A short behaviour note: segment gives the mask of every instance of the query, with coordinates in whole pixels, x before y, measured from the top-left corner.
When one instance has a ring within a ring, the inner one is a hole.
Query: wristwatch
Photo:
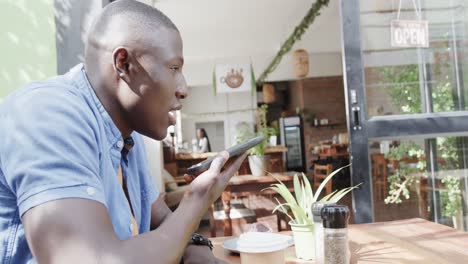
[[[189,244],[193,245],[197,245],[208,246],[210,249],[211,250],[213,249],[213,245],[211,241],[207,238],[197,233],[193,233],[189,242]]]

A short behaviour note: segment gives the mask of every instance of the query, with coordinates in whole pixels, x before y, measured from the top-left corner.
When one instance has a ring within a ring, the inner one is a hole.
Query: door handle
[[[361,130],[362,128],[360,121],[360,107],[358,106],[354,106],[353,108],[352,106],[353,126],[353,130]]]

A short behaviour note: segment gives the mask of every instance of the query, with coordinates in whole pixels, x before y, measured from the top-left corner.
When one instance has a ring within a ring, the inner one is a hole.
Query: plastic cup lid
[[[290,245],[289,241],[293,238],[290,236],[275,233],[257,232],[248,232],[243,234],[239,237],[238,244],[238,250],[242,253],[265,253],[277,251],[282,250],[286,248]]]

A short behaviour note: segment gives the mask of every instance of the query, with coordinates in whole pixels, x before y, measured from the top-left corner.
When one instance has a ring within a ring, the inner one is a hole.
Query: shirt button
[[[123,141],[119,141],[118,140],[117,145],[118,148],[122,148],[124,145]]]
[[[87,191],[88,195],[93,196],[96,192],[95,188],[91,187],[88,187],[86,191]]]

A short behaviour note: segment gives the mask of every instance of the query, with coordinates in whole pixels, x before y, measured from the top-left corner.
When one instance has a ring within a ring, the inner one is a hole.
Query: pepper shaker
[[[323,208],[321,213],[323,221],[324,235],[324,264],[350,264],[350,258],[348,240],[348,230],[349,210],[347,206],[339,205],[331,205]]]
[[[335,202],[327,201],[318,201],[320,202],[315,202],[312,207],[312,211],[314,224],[315,249],[315,263],[320,264],[324,264],[324,238],[323,221],[321,215],[322,210],[325,206],[336,205],[336,203]]]

